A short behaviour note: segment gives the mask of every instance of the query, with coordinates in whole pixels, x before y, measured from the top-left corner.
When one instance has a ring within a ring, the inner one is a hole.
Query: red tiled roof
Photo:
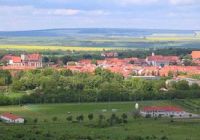
[[[12,59],[12,55],[10,54],[6,55],[0,60],[3,61],[8,61]]]
[[[141,110],[143,111],[147,112],[146,111],[148,112],[149,110],[150,112],[154,111],[158,111],[173,112],[181,112],[184,110],[178,107],[170,106],[148,106],[150,107],[145,107]]]
[[[21,63],[21,57],[16,56],[12,56],[11,59],[12,61],[13,59],[13,63]]]
[[[32,70],[37,68],[33,66],[17,66],[9,65],[7,66],[1,66],[0,69],[7,70]]]
[[[15,115],[11,113],[3,113],[5,114],[1,114],[1,116],[8,118],[12,120],[16,120],[17,119],[22,118],[22,117]]]
[[[27,56],[28,60],[33,61],[38,61],[41,57],[41,55],[39,54],[28,54]]]
[[[163,62],[167,61],[171,62],[175,62],[179,61],[179,57],[175,56],[166,56],[158,55],[154,55],[156,56],[151,56],[147,57],[147,60],[150,61],[154,61]]]
[[[193,59],[199,59],[200,57],[200,51],[192,51],[192,55],[191,53]]]

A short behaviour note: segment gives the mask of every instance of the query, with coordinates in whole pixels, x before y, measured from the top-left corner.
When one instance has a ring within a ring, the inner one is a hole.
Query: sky
[[[186,30],[184,29],[200,30],[200,0],[0,0],[0,31],[32,30],[41,29],[64,28],[130,28],[153,29],[177,29]]]

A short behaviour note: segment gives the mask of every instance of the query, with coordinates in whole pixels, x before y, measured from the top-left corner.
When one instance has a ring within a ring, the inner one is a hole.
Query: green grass
[[[11,112],[25,117],[28,121],[27,125],[9,125],[0,123],[0,133],[1,139],[9,140],[10,139],[14,139],[17,134],[24,134],[24,138],[28,139],[32,137],[37,138],[37,140],[53,140],[62,139],[61,136],[66,137],[71,140],[86,140],[86,137],[89,136],[96,140],[126,140],[126,137],[131,136],[153,137],[154,135],[159,140],[164,136],[167,136],[169,140],[199,140],[200,134],[199,135],[200,127],[200,120],[176,120],[171,124],[170,119],[164,118],[158,120],[141,118],[136,120],[132,117],[131,113],[134,109],[135,102],[115,102],[113,103],[84,103],[78,104],[74,103],[68,104],[45,104],[43,105],[39,104],[35,105],[15,106],[6,106],[0,107],[0,113],[7,112]],[[103,128],[91,127],[87,126],[90,124],[96,124],[98,121],[98,115],[102,113],[102,109],[107,109],[107,112],[103,113],[108,119],[112,113],[111,109],[117,109],[116,115],[119,116],[123,113],[127,113],[129,115],[128,124],[122,125],[117,125],[110,127]],[[190,110],[191,107],[179,104],[179,101],[145,101],[139,103],[141,107],[145,106],[156,105],[162,106],[167,105],[175,105],[184,107],[186,110]],[[74,119],[78,114],[83,114],[85,118],[83,123],[75,123],[67,122],[66,119],[69,111]],[[89,113],[93,113],[95,118],[91,123],[88,119],[87,116]],[[200,100],[186,100],[195,105],[200,103]],[[33,120],[38,117],[38,123],[33,125]],[[56,116],[59,119],[53,123],[52,118]],[[51,135],[50,137],[46,137],[45,135],[48,131]],[[36,134],[38,130],[41,134]],[[48,122],[44,122],[45,119]]]

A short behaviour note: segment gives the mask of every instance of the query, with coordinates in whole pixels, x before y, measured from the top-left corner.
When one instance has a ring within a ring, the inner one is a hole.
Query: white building
[[[11,113],[3,113],[5,114],[1,114],[0,117],[1,120],[6,123],[14,123],[19,124],[24,123],[24,118],[21,117],[13,114]]]
[[[145,107],[140,111],[141,115],[145,117],[146,116],[148,115],[152,117],[159,117],[157,116],[165,117],[169,117],[173,116],[174,118],[178,118],[187,117],[185,116],[189,117],[189,113],[187,113],[183,110],[181,108],[170,106],[158,107],[160,106],[151,106],[149,107]]]

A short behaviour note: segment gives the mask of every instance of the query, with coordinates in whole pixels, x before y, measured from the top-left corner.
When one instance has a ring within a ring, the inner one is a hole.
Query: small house
[[[0,115],[1,122],[2,121],[6,123],[13,123],[20,124],[24,123],[24,118],[13,114],[11,113],[4,113]]]

